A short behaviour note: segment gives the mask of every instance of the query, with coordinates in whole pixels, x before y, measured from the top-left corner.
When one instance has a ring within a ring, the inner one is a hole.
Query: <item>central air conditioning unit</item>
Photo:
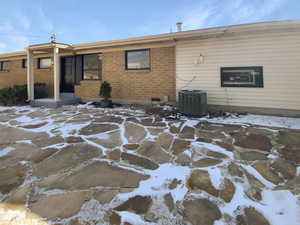
[[[207,115],[207,96],[206,92],[199,90],[183,90],[179,92],[179,109],[180,113],[181,113],[188,116],[203,116]]]

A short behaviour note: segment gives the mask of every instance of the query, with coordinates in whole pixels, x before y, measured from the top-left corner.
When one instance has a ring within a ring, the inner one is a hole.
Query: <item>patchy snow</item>
[[[118,197],[121,199],[127,199],[136,195],[163,195],[171,192],[173,198],[175,202],[178,200],[182,200],[189,189],[186,187],[185,182],[190,172],[190,168],[181,166],[177,166],[172,164],[162,164],[158,169],[154,170],[146,170],[144,171],[152,177],[144,181],[140,182],[139,187],[130,193],[119,194]],[[180,180],[183,182],[173,190],[169,190],[166,188],[167,182],[171,182],[174,179]]]
[[[187,126],[192,126],[190,127],[196,126],[199,122],[199,120],[191,119],[190,119],[186,121],[182,127]]]
[[[300,129],[300,118],[283,117],[275,116],[256,115],[252,114],[247,114],[249,115],[241,115],[238,117],[230,117],[226,118],[220,117],[209,119],[203,119],[212,122],[221,123],[232,124],[249,124],[263,126],[276,127],[283,128],[296,129]]]
[[[24,115],[25,116],[20,116],[20,117],[13,119],[16,120],[18,122],[23,123],[27,125],[26,123],[31,124],[33,124],[31,122],[33,121],[32,118],[29,117]]]
[[[221,168],[213,167],[212,168],[208,168],[207,170],[210,176],[211,181],[213,185],[216,189],[220,189],[223,179],[222,173],[220,169]]]
[[[246,171],[252,175],[268,188],[273,188],[277,185],[275,185],[264,178],[259,172],[249,165],[241,165]]]
[[[256,207],[261,210],[262,214],[269,220],[272,225],[285,225],[300,224],[300,218],[299,201],[296,196],[292,195],[291,191],[285,190],[277,190],[279,191],[271,190],[263,190],[262,194],[263,198],[261,204],[257,204]]]
[[[1,150],[0,151],[0,157],[3,157],[10,153],[12,151],[16,149],[13,147],[7,147]]]
[[[80,222],[81,222],[84,224],[89,224],[90,221],[98,221],[97,225],[104,224],[106,224],[104,220],[103,219],[105,215],[105,209],[97,200],[93,199],[90,200],[84,203],[79,212],[76,216],[78,216]]]
[[[300,166],[297,167],[296,175],[299,176],[300,176]]]
[[[235,183],[236,192],[231,202],[226,204],[222,207],[219,207],[221,211],[230,215],[239,214],[237,209],[241,209],[247,207],[253,207],[259,212],[264,215],[269,222],[273,225],[285,225],[300,224],[300,220],[299,201],[296,196],[287,190],[263,190],[262,195],[262,202],[255,202],[250,199],[246,196],[244,192],[247,188],[247,184]],[[219,221],[214,224],[222,225],[227,223]]]
[[[151,223],[143,221],[143,218],[142,220],[141,216],[135,214],[130,212],[124,211],[122,212],[118,212],[118,214],[122,217],[122,221],[120,222],[124,223],[127,222],[132,224],[133,225],[155,225],[155,223]]]
[[[32,140],[20,140],[16,141],[16,143],[23,143],[32,144]]]
[[[247,207],[254,207],[268,219],[272,225],[283,225],[300,224],[299,195],[294,195],[289,191],[272,190],[276,185],[268,181],[256,170],[250,165],[236,160],[234,153],[212,143],[198,142],[191,143],[191,148],[183,152],[195,160],[206,157],[208,151],[225,154],[228,158],[223,159],[219,164],[198,169],[205,170],[209,173],[212,185],[217,189],[222,189],[224,178],[228,178],[234,183],[236,190],[231,203],[226,203],[221,199],[210,195],[204,191],[189,191],[186,182],[191,172],[194,168],[168,163],[160,165],[158,169],[152,170],[139,169],[122,162],[113,162],[108,159],[95,158],[91,160],[105,161],[121,168],[143,174],[148,174],[150,178],[140,182],[139,187],[128,193],[119,193],[110,204],[102,205],[94,199],[90,199],[82,205],[80,212],[72,217],[65,219],[66,224],[73,218],[78,218],[83,224],[98,220],[98,225],[107,224],[104,219],[108,212],[119,203],[137,195],[151,195],[153,202],[151,210],[159,214],[161,224],[180,224],[180,215],[171,214],[166,207],[163,196],[168,193],[172,195],[174,202],[181,201],[187,197],[206,198],[216,203],[222,212],[234,217],[239,213],[239,209]],[[87,139],[94,137],[104,139],[109,138],[108,132],[94,135],[79,135],[79,130],[90,124],[93,118],[99,118],[104,115],[115,115],[124,119],[123,124],[107,123],[119,126],[123,145],[128,143],[125,134],[124,124],[126,119],[133,116],[139,120],[147,118],[154,120],[154,117],[145,115],[142,110],[122,108],[108,109],[98,109],[89,104],[84,105],[70,106],[61,109],[47,109],[24,107],[0,107],[0,110],[13,110],[17,117],[10,119],[19,122],[15,126],[8,122],[0,123],[12,127],[31,125],[47,122],[44,126],[36,128],[19,128],[24,130],[36,132],[45,132],[52,136],[58,135],[64,138],[71,136],[81,137],[87,143],[97,147],[105,154],[110,150]],[[250,124],[254,125],[285,128],[300,129],[300,118],[295,118],[253,115],[243,115],[238,117],[220,118],[207,119],[207,118],[196,119],[180,118],[184,121],[181,130],[185,126],[193,127],[203,120],[223,124],[241,124],[246,126]],[[238,179],[233,179],[228,173],[228,165],[232,162],[236,163],[266,186],[262,193],[262,201],[257,202],[247,196],[245,192],[249,189],[250,185],[245,177]],[[130,212],[119,212],[123,222],[129,222],[134,225],[151,225],[155,223],[145,222],[143,217]],[[39,189],[42,194],[52,194],[65,193],[61,190],[47,190]],[[182,122],[169,122],[163,119],[168,125],[163,131],[167,133],[170,125],[180,127]],[[47,146],[41,149],[54,148],[62,148],[68,146],[68,143],[60,143],[51,146]],[[8,154],[15,148],[7,147],[0,151],[0,158]],[[175,179],[182,182],[173,189],[169,189],[168,185]],[[146,127],[147,134],[146,139],[156,141],[156,136],[151,134]],[[31,183],[39,179],[30,175],[23,184]],[[215,225],[222,225],[227,223],[223,219],[215,221]],[[16,142],[32,144],[32,140],[21,140]],[[29,113],[43,114],[32,119]],[[268,155],[269,159],[279,157],[275,153]],[[31,164],[31,161],[21,161],[21,163]],[[297,175],[300,175],[300,167],[297,167]],[[78,123],[82,118],[87,120]],[[125,150],[120,145],[120,151]],[[176,138],[177,134],[170,134]],[[263,127],[260,129],[272,129]],[[173,159],[177,159],[174,154]],[[140,123],[135,125],[142,126]]]
[[[235,158],[234,157],[234,153],[226,150],[226,149],[223,148],[217,145],[209,143],[203,142],[193,142],[191,145],[193,146],[195,150],[197,149],[201,150],[202,148],[210,150],[213,152],[216,152],[221,153],[227,156],[231,159]]]

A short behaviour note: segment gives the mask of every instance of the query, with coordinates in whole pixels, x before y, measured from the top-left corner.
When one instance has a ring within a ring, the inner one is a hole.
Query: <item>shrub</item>
[[[100,92],[100,96],[104,98],[106,100],[107,100],[111,97],[111,93],[112,89],[109,83],[105,81],[101,84]]]
[[[0,102],[5,105],[13,105],[23,103],[25,103],[27,96],[27,89],[26,85],[13,85],[15,86],[11,87],[0,89]]]
[[[6,106],[8,105],[12,105],[23,104],[26,102],[27,98],[27,85],[13,85],[15,86],[11,87],[0,89],[0,104],[2,104]],[[47,92],[45,91],[46,85],[47,84],[41,83],[35,83],[35,94],[36,98],[42,98],[47,97]]]

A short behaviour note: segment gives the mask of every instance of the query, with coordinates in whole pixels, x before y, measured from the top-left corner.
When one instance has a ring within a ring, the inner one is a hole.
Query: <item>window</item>
[[[41,69],[46,69],[51,67],[51,58],[39,58],[38,61],[38,68]]]
[[[97,54],[91,54],[87,55],[84,55],[83,58],[83,79],[86,80],[99,80],[101,77],[101,64],[102,66],[101,59],[101,55]]]
[[[126,70],[143,70],[150,69],[150,50],[148,49],[145,49],[141,50],[134,50],[126,51],[125,54],[125,66]]]
[[[27,61],[28,63],[27,59],[22,59],[22,68],[27,68]]]
[[[1,62],[0,63],[0,71],[8,72],[9,70],[9,62],[7,61],[3,61]]]
[[[257,87],[262,88],[263,86],[263,67],[222,67],[221,70],[221,86],[224,87]]]

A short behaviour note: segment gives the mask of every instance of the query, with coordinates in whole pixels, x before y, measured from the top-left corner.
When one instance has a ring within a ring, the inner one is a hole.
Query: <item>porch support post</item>
[[[28,49],[27,50],[27,87],[28,101],[34,100],[34,73],[33,56],[33,52]]]
[[[59,48],[55,47],[54,46],[53,58],[53,62],[54,80],[54,99],[55,101],[59,101],[60,99],[60,61],[59,52]]]

